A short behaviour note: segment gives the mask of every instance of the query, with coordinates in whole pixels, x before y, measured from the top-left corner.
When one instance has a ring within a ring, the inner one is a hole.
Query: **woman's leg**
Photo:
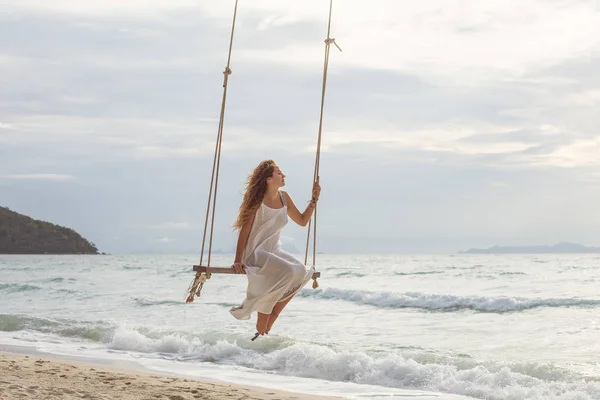
[[[270,314],[266,314],[258,312],[256,328],[258,333],[263,336],[267,331],[270,318]]]
[[[275,321],[278,317],[281,312],[294,296],[292,296],[287,299],[283,301],[276,303],[276,304],[273,309],[272,312],[267,320],[267,325],[265,333],[268,334],[273,325]]]

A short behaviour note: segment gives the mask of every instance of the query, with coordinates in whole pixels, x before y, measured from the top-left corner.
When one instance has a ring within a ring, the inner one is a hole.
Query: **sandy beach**
[[[70,361],[62,361],[44,358],[34,355],[25,355],[13,353],[0,352],[0,400],[33,399],[41,400],[48,399],[103,399],[150,400],[154,399],[177,400],[233,400],[237,399],[252,400],[286,399],[307,400],[322,400],[335,398],[292,393],[247,386],[208,382],[149,373],[136,372]]]

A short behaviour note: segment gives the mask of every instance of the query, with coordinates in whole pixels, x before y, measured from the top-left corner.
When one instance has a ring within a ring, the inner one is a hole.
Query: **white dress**
[[[311,279],[314,272],[314,267],[309,268],[290,254],[281,249],[280,238],[281,231],[288,221],[286,197],[280,192],[283,204],[282,208],[274,209],[262,204],[257,211],[243,255],[242,262],[245,266],[248,283],[246,297],[240,306],[231,308],[230,313],[239,320],[247,320],[254,311],[270,315],[276,303],[285,300],[294,295]]]

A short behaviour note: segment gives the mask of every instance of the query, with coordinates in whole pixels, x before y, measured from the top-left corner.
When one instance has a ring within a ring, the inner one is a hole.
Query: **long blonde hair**
[[[255,213],[261,204],[267,189],[267,179],[272,176],[276,165],[273,160],[264,160],[259,164],[247,178],[246,188],[241,205],[240,205],[237,219],[233,225],[234,229],[241,229],[246,222],[252,219]]]

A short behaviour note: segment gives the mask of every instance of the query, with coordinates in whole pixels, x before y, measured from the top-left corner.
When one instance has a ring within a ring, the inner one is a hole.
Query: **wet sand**
[[[136,371],[122,370],[106,366],[50,359],[34,355],[29,355],[6,352],[0,352],[0,399],[5,400],[31,399],[42,400],[98,399],[107,400],[118,399],[135,400],[256,400],[294,399],[299,400],[322,400],[335,398],[286,392],[256,387],[204,381]]]

